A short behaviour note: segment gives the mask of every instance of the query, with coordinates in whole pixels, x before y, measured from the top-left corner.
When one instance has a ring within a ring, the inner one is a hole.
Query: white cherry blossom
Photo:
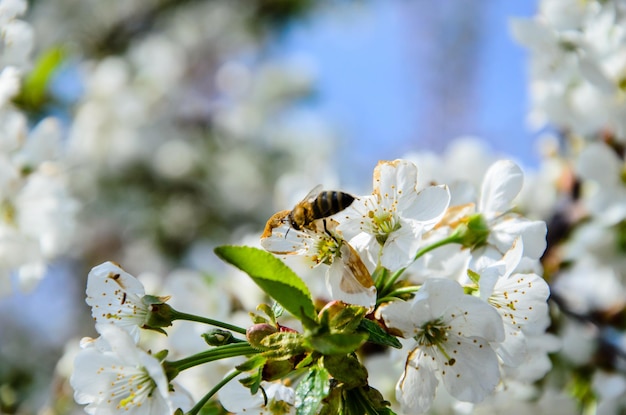
[[[142,299],[145,294],[143,285],[137,279],[117,265],[109,261],[93,268],[88,274],[86,303],[92,307],[92,315],[96,323],[107,323],[115,325],[125,330],[137,341],[139,339],[140,329],[144,324],[149,311],[149,306],[143,303]]]
[[[524,361],[528,352],[528,347],[526,343],[526,334],[543,333],[549,324],[548,306],[547,301],[550,292],[548,285],[542,277],[532,273],[519,273],[515,271],[522,258],[523,252],[523,244],[519,238],[508,253],[499,261],[480,271],[481,276],[479,282],[481,298],[493,306],[501,316],[504,324],[505,334],[505,340],[497,346],[496,351],[506,365],[517,367]]]
[[[99,415],[120,413],[137,415],[142,414],[172,414],[176,408],[174,402],[187,401],[184,409],[190,409],[189,400],[184,398],[184,391],[179,391],[176,397],[170,392],[168,380],[159,361],[154,357],[137,347],[134,341],[128,333],[113,325],[106,324],[95,326],[102,336],[94,340],[89,338],[81,340],[82,349],[75,358],[74,369],[70,382],[75,392],[74,396],[77,403],[86,405],[85,410],[88,414]]]
[[[404,372],[396,387],[396,398],[406,413],[421,413],[427,411],[433,401],[438,383],[442,381],[450,394],[457,399],[470,402],[480,402],[494,390],[500,379],[498,358],[491,344],[504,341],[504,331],[501,317],[494,308],[478,298],[464,294],[462,287],[455,281],[443,279],[428,279],[410,302],[397,301],[382,307],[381,314],[387,326],[400,332],[404,338],[413,338],[414,345],[407,358]]]
[[[486,246],[473,255],[495,255],[498,259],[511,248],[517,238],[521,237],[524,248],[524,256],[534,260],[539,259],[547,247],[545,238],[547,230],[545,222],[529,220],[511,211],[513,207],[513,201],[522,189],[523,181],[523,172],[515,163],[509,160],[501,160],[494,163],[488,170],[483,179],[480,196],[477,206],[477,210],[486,219],[489,229],[489,234]]]
[[[376,301],[376,291],[369,271],[362,261],[357,251],[342,238],[341,233],[337,231],[337,222],[332,219],[316,220],[311,228],[293,229],[286,220],[279,226],[267,231],[261,238],[261,245],[267,250],[276,254],[289,255],[301,255],[312,268],[324,264],[328,266],[326,273],[326,287],[332,299],[337,300],[370,308],[374,306]]]
[[[362,234],[366,236],[359,239],[361,243],[371,253],[378,253],[376,246],[380,247],[380,263],[391,271],[405,267],[412,262],[420,246],[420,238],[423,233],[433,228],[443,216],[450,200],[450,194],[447,186],[430,186],[417,193],[417,167],[410,161],[398,159],[394,161],[380,161],[374,171],[373,190],[372,195],[359,198],[336,219],[341,223],[338,227],[348,240]]]

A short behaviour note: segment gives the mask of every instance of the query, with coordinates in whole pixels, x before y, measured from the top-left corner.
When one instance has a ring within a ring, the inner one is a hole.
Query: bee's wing
[[[323,188],[322,184],[317,184],[302,200],[302,201],[313,202],[318,195],[322,192]]]
[[[327,275],[327,287],[331,294],[332,298],[351,304],[359,305],[373,309],[376,303],[376,289],[372,277],[360,258],[357,252],[347,243],[343,243],[341,247],[341,258],[334,261]]]

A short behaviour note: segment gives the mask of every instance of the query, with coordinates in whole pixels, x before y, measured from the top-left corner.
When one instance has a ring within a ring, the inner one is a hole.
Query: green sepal
[[[324,399],[328,396],[330,388],[330,375],[325,368],[315,367],[310,370],[305,378],[300,381],[295,391],[296,397],[296,401],[301,403],[296,410],[296,415],[315,415],[320,408]]]
[[[295,367],[296,370],[302,369],[312,364],[314,360],[319,358],[318,354],[314,352],[310,353],[306,353],[303,358],[299,361]]]
[[[481,275],[471,269],[467,269],[467,274],[471,281],[475,284],[479,284],[480,276]]]
[[[482,214],[478,213],[470,216],[465,223],[459,226],[456,231],[459,238],[459,242],[465,247],[472,249],[477,248],[486,244],[490,231],[488,224]]]
[[[379,324],[374,321],[367,319],[362,319],[359,325],[359,329],[364,331],[368,333],[368,341],[374,343],[399,349],[403,348],[401,342],[394,336],[385,331]]]
[[[236,369],[242,372],[245,372],[262,367],[267,361],[267,358],[262,355],[258,354],[249,358],[244,362],[236,366]]]
[[[328,327],[330,331],[335,333],[340,332],[354,332],[357,328],[361,320],[367,312],[367,309],[361,306],[347,304],[337,301],[335,301],[330,303],[320,311],[320,324]]]
[[[220,258],[247,273],[261,289],[295,317],[301,320],[305,317],[312,320],[316,320],[315,308],[307,286],[290,268],[272,254],[254,247],[230,246],[215,247],[215,252]]]
[[[250,376],[245,378],[240,379],[239,381],[244,387],[249,388],[252,395],[256,394],[259,390],[262,379],[262,370],[258,370]]]
[[[368,373],[366,369],[354,355],[325,355],[322,361],[324,367],[335,380],[344,384],[347,389],[363,386],[367,385]]]
[[[304,343],[304,338],[300,333],[292,332],[278,332],[267,336],[261,341],[261,345],[267,350],[262,353],[268,360],[284,360],[305,352]]]
[[[161,362],[165,360],[165,359],[169,353],[170,352],[166,349],[164,349],[152,355],[157,359],[157,360]]]
[[[276,325],[276,316],[274,313],[273,307],[267,304],[263,303],[257,306],[257,310],[263,312],[268,317],[270,322],[274,325]]]
[[[172,307],[165,303],[169,297],[159,297],[150,295],[146,295],[141,298],[142,303],[147,306],[149,311],[144,324],[141,328],[157,331],[166,334],[162,327],[168,327],[172,325],[172,322],[175,318],[175,311]]]

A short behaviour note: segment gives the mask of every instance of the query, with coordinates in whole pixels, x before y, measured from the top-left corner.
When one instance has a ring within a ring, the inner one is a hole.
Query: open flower
[[[290,226],[286,221],[264,234],[261,240],[261,245],[271,253],[287,255],[291,254],[302,255],[312,268],[324,263],[329,266],[326,275],[326,286],[333,300],[340,300],[350,304],[355,304],[370,308],[374,306],[376,301],[376,290],[371,276],[356,250],[346,242],[337,230],[337,222],[331,219],[316,221],[312,227],[297,230]]]
[[[506,365],[515,367],[520,365],[526,358],[528,351],[526,335],[543,333],[549,324],[548,306],[547,301],[550,291],[547,283],[539,275],[532,273],[518,273],[514,271],[521,261],[523,253],[523,244],[520,237],[513,246],[501,260],[480,271],[480,297],[495,308],[502,318],[505,331],[505,340],[497,346],[496,351]]]
[[[438,383],[442,380],[448,392],[457,399],[470,402],[480,402],[495,389],[500,379],[498,358],[490,343],[504,340],[503,321],[494,308],[478,298],[464,294],[462,287],[455,281],[444,279],[428,279],[410,302],[397,301],[383,307],[381,313],[387,326],[400,332],[403,337],[414,340],[414,345],[407,358],[404,372],[396,387],[396,397],[405,413],[421,413],[427,411],[432,404]]]
[[[133,276],[125,271],[119,266],[109,261],[93,268],[88,274],[86,303],[92,307],[92,315],[96,323],[108,323],[117,325],[129,333],[137,341],[139,337],[140,328],[145,324],[149,311],[149,305],[141,301],[145,294],[143,285]]]
[[[348,240],[359,235],[360,244],[367,246],[370,253],[379,251],[376,247],[382,247],[380,262],[386,268],[396,270],[406,266],[413,260],[420,246],[420,238],[423,233],[433,228],[444,215],[450,200],[450,194],[447,186],[434,186],[428,187],[418,193],[416,189],[417,181],[417,166],[406,160],[380,161],[374,170],[373,195],[358,198],[338,219],[340,223],[338,228]]]
[[[483,180],[480,197],[477,208],[478,212],[482,214],[489,226],[489,232],[487,249],[491,248],[496,250],[499,258],[510,249],[518,237],[522,238],[524,249],[524,256],[534,260],[540,258],[546,247],[546,234],[547,230],[545,222],[529,220],[511,212],[513,206],[512,202],[522,189],[523,181],[523,172],[516,164],[509,160],[500,160],[493,164],[488,170]]]
[[[181,390],[176,397],[170,393],[168,381],[161,365],[157,359],[136,346],[135,342],[127,332],[110,324],[95,326],[102,336],[97,339],[84,338],[81,344],[82,349],[77,355],[74,364],[74,372],[69,380],[75,392],[74,396],[77,403],[86,404],[85,411],[90,414],[99,415],[119,413],[132,414],[172,414],[175,409],[174,399],[179,400],[184,394]]]

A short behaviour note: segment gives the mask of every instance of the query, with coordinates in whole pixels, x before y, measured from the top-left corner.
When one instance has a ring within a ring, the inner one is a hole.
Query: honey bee
[[[313,225],[316,220],[324,219],[342,211],[351,205],[356,198],[346,192],[321,190],[321,185],[318,185],[308,193],[306,197],[294,207],[291,211],[287,210],[280,211],[273,215],[267,222],[261,239],[271,236],[272,230],[277,227],[288,221],[291,227],[296,230],[301,230],[304,228],[313,229]]]
[[[270,252],[280,255],[310,255],[315,266],[323,263],[331,265],[327,274],[327,286],[333,298],[352,304],[358,304],[372,309],[376,301],[376,289],[370,273],[355,249],[335,231],[338,222],[329,217],[349,207],[355,200],[355,196],[339,191],[322,191],[321,186],[317,186],[291,210],[282,210],[271,216],[267,222],[261,238],[261,245]],[[307,230],[314,231],[307,235],[298,233],[290,238],[286,237],[291,229],[298,231]],[[288,225],[277,233],[273,235],[274,229]]]

